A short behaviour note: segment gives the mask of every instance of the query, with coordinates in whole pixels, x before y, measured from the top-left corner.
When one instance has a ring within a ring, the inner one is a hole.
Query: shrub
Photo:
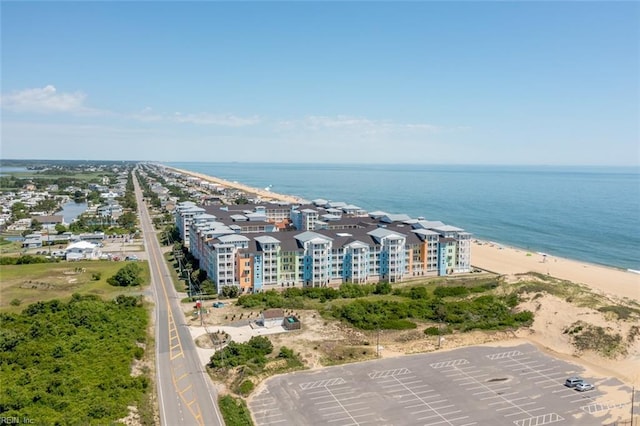
[[[280,349],[278,356],[279,358],[290,359],[295,358],[295,355],[293,350],[283,345]]]
[[[383,295],[390,294],[392,290],[392,287],[390,283],[385,281],[386,282],[381,282],[377,283],[375,289],[374,293],[379,295]]]
[[[247,379],[242,382],[238,388],[238,393],[246,397],[248,395],[249,395],[254,388],[255,387],[254,383],[250,380]]]
[[[11,300],[10,305],[15,306],[19,306],[21,304],[21,300],[16,298],[15,298]]]
[[[236,426],[253,426],[253,422],[245,402],[239,398],[235,398],[229,395],[219,397],[219,405],[221,413],[224,419],[225,424]]]
[[[228,368],[250,363],[262,366],[266,363],[266,355],[270,354],[273,350],[273,346],[268,338],[263,336],[254,336],[246,343],[239,343],[231,341],[224,349],[215,353],[210,359],[209,367],[218,368]]]
[[[126,287],[131,286],[137,286],[142,284],[142,276],[141,278],[142,268],[134,263],[128,263],[125,267],[121,268],[118,272],[107,280],[110,285]]]
[[[142,359],[142,358],[144,355],[144,350],[142,347],[136,346],[133,352],[134,352],[134,357],[138,360]]]
[[[425,334],[431,336],[436,336],[440,334],[440,330],[439,327],[431,326],[432,327],[427,327],[424,331]]]
[[[223,286],[221,290],[221,295],[226,298],[233,298],[238,297],[238,296],[240,292],[239,288],[236,286]]]
[[[463,286],[439,286],[434,289],[433,295],[437,297],[460,297],[467,296],[470,292],[468,288]]]
[[[529,325],[533,322],[534,316],[534,314],[530,311],[521,311],[523,312],[516,313],[513,317],[515,321],[520,323],[524,325]]]
[[[626,320],[631,318],[634,313],[639,315],[640,310],[624,306],[614,305],[616,306],[606,306],[598,308],[598,312],[599,311],[603,313],[612,312],[621,320]]]
[[[91,279],[94,281],[99,281],[101,279],[102,275],[102,273],[100,272],[93,272],[91,276]]]

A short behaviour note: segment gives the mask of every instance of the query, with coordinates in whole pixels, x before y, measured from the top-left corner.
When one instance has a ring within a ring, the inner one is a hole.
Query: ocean
[[[369,211],[380,210],[390,213],[405,213],[415,218],[422,217],[463,228],[477,238],[556,256],[625,269],[640,270],[640,169],[632,167],[481,166],[322,164],[222,163],[172,162],[167,165],[261,188],[271,187],[272,192],[299,196],[309,200],[320,198],[354,204]]]

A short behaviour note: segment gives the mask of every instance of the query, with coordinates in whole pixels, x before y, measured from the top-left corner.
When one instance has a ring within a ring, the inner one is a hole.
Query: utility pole
[[[634,405],[635,387],[632,387],[631,402],[631,426],[633,426],[634,422]]]

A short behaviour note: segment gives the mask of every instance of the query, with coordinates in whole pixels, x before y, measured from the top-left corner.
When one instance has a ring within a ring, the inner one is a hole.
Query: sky
[[[237,162],[581,165],[640,166],[640,2],[425,2],[212,2],[58,2],[4,1],[0,2],[1,46],[1,158]]]

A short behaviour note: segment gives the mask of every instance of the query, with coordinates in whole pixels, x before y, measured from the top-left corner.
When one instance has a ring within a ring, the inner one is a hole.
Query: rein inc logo
[[[9,424],[13,425],[22,424],[34,424],[36,420],[26,417],[14,417],[0,416],[0,425],[9,425]]]

